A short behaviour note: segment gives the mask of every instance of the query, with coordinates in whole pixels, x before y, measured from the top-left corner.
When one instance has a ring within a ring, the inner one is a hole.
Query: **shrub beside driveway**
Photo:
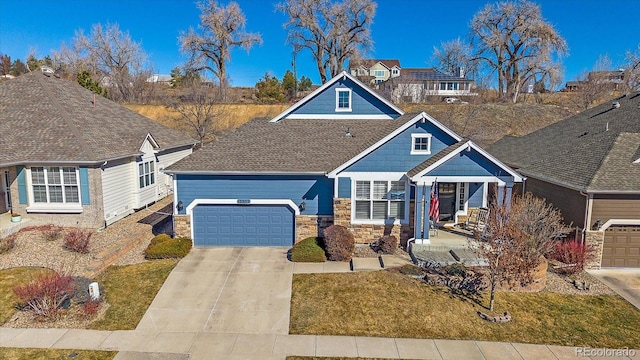
[[[598,296],[566,295],[546,292],[536,293],[503,292],[497,298],[495,306],[497,312],[508,311],[514,316],[511,322],[503,324],[490,323],[480,319],[476,311],[486,311],[476,300],[454,294],[445,287],[428,286],[421,280],[388,271],[333,274],[295,274],[293,279],[290,327],[290,334],[302,334],[451,339],[468,339],[490,341],[614,348],[635,347],[640,343],[640,333],[636,327],[640,322],[640,312],[619,296],[602,295]],[[483,305],[487,299],[480,299]]]

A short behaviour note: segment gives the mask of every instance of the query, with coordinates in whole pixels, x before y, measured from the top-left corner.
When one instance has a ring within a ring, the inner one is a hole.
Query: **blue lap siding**
[[[455,143],[457,141],[430,122],[422,123],[418,122],[410,127],[344,170],[350,172],[405,172],[410,170],[425,161],[445,148]],[[427,133],[432,134],[430,154],[411,155],[412,139],[412,134],[424,134]]]
[[[304,104],[292,111],[291,114],[300,115],[338,115],[342,116],[351,115],[387,115],[394,119],[400,116],[397,112],[367,91],[356,85],[354,82],[348,79],[340,80],[317,95]],[[347,88],[352,90],[352,98],[351,111],[347,112],[342,111],[336,112],[336,88]]]
[[[287,199],[292,201],[297,205],[304,201],[306,205],[306,209],[300,215],[333,215],[333,180],[322,176],[286,175],[271,176],[265,175],[193,175],[177,174],[177,201],[182,201],[185,208],[195,199]],[[184,215],[185,209],[179,212]]]

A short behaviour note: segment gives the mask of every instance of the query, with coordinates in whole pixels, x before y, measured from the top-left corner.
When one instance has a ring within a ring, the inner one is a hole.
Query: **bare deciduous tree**
[[[445,42],[441,42],[440,48],[434,46],[433,57],[437,65],[438,70],[455,77],[462,68],[466,74],[475,75],[477,71],[477,60],[474,59],[472,46],[466,43],[459,38]]]
[[[488,277],[490,286],[489,310],[493,310],[494,306],[495,292],[499,283],[513,283],[527,284],[531,282],[532,272],[540,263],[545,255],[549,254],[553,250],[556,241],[564,237],[571,229],[563,224],[560,212],[544,201],[528,193],[523,197],[517,197],[509,204],[495,203],[491,206],[484,234],[477,234],[478,244],[473,244],[472,249],[478,256],[487,260]]]
[[[276,5],[276,9],[288,15],[289,19],[283,26],[288,29],[288,42],[298,49],[307,49],[311,52],[320,76],[322,83],[341,72],[347,60],[357,56],[373,46],[370,28],[376,9],[376,3],[371,0],[344,0],[340,2],[329,0],[287,0]]]
[[[513,103],[517,102],[521,86],[530,80],[553,74],[560,71],[559,58],[567,52],[567,43],[556,31],[553,26],[544,20],[539,6],[534,3],[524,0],[487,4],[483,9],[474,15],[471,24],[472,42],[476,51],[475,58],[487,64],[498,76],[498,88],[500,96],[504,99],[510,99]]]
[[[625,82],[628,90],[632,91],[636,91],[640,90],[640,44],[635,51],[628,51],[626,54],[627,63],[625,67]]]
[[[117,23],[103,25],[99,23],[92,26],[90,34],[86,35],[82,29],[76,31],[71,49],[63,44],[61,50],[53,55],[56,59],[63,62],[68,70],[76,74],[84,70],[88,70],[102,86],[109,89],[109,97],[114,100],[128,102],[140,101],[146,86],[146,79],[153,73],[146,64],[147,56],[139,43],[133,40],[128,32],[121,31]]]
[[[201,12],[198,31],[192,28],[180,35],[179,39],[181,46],[181,51],[190,57],[188,67],[196,71],[208,70],[217,78],[223,90],[228,83],[226,65],[231,58],[231,50],[237,46],[249,51],[254,44],[262,44],[262,39],[259,33],[249,33],[244,31],[246,19],[239,5],[235,2],[231,2],[224,6],[220,5],[214,0],[209,0],[205,2],[199,2],[197,6]]]
[[[600,55],[592,71],[590,72],[584,72],[579,75],[577,79],[579,85],[576,99],[578,100],[580,106],[585,110],[607,99],[607,93],[612,89],[606,75],[608,71],[612,68],[612,63],[610,59],[607,55]]]
[[[176,111],[180,115],[183,126],[197,137],[201,145],[212,140],[223,131],[223,127],[220,121],[224,111],[219,105],[221,97],[219,88],[211,88],[202,82],[197,78],[193,77],[183,83],[180,89],[174,90],[182,92],[179,96],[166,97],[165,106]]]

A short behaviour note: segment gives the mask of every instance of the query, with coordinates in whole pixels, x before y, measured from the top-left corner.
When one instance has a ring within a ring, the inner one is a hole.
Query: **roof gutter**
[[[63,161],[51,160],[42,161],[40,160],[15,161],[7,163],[0,163],[0,167],[4,167],[22,165],[92,165],[103,164],[106,162],[122,159],[133,157],[141,156],[144,154],[140,152],[115,157],[97,160],[71,160],[73,161],[65,160]]]
[[[167,174],[175,175],[244,175],[248,176],[255,175],[308,175],[321,176],[325,176],[328,174],[325,172],[290,172],[266,171],[262,172],[258,171],[253,172],[243,171],[212,171],[200,170],[196,171],[182,170],[178,170],[164,169],[163,172]]]

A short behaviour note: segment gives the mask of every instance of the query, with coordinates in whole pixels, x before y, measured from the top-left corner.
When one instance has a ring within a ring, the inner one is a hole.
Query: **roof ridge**
[[[69,128],[71,132],[76,138],[76,140],[83,151],[90,155],[90,158],[96,158],[95,154],[92,148],[88,146],[81,135],[79,130],[75,124],[70,121],[68,116],[61,116],[62,120]],[[55,98],[53,94],[49,88],[48,84],[45,83],[43,79],[38,76],[38,74],[34,74],[35,77],[51,103],[57,110],[61,114],[71,115],[66,108],[61,106]],[[61,81],[65,81],[67,80],[58,79]]]

